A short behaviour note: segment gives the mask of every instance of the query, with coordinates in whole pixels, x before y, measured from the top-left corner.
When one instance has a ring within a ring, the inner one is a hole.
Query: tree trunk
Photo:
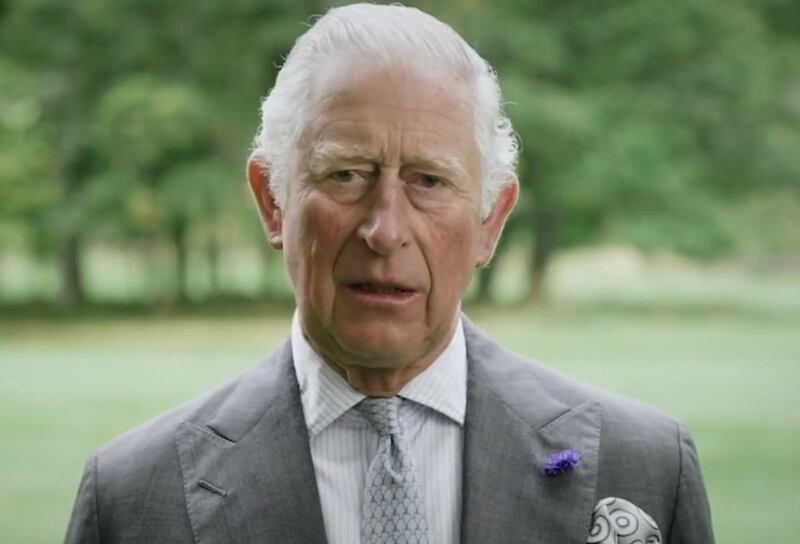
[[[189,300],[187,275],[188,269],[188,231],[186,219],[182,217],[173,219],[171,232],[173,248],[175,256],[175,296],[178,303],[185,303]]]
[[[213,297],[219,293],[220,283],[220,252],[219,243],[214,232],[210,232],[206,242],[206,259],[208,268],[209,280],[209,294]]]
[[[557,245],[559,221],[558,213],[551,208],[535,209],[534,216],[534,248],[530,271],[529,297],[533,303],[541,303],[546,297],[546,276],[552,255]]]
[[[74,310],[80,307],[85,301],[85,296],[81,263],[82,240],[80,234],[76,233],[70,233],[63,239],[59,259],[59,267],[61,282],[60,305],[67,310]]]

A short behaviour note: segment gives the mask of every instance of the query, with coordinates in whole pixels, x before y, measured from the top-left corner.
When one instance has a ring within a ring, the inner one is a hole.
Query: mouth
[[[348,288],[353,292],[369,295],[407,295],[415,293],[415,290],[402,285],[391,283],[383,283],[364,281],[366,282],[354,282],[347,284]]]

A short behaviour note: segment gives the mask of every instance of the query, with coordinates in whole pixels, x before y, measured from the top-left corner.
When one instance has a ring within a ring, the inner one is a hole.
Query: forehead
[[[403,152],[460,154],[466,159],[476,154],[473,108],[469,85],[465,79],[449,70],[436,71],[409,64],[385,66],[360,59],[337,58],[325,63],[315,74],[310,91],[311,99],[301,140],[310,147],[330,141],[361,146],[384,146],[399,142]]]

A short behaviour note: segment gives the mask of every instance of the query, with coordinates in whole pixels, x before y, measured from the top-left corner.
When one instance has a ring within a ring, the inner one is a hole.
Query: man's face
[[[467,84],[453,75],[435,74],[408,66],[370,67],[369,63],[344,60],[332,62],[314,75],[311,104],[300,140],[288,162],[286,206],[267,222],[273,243],[283,248],[306,336],[323,357],[337,365],[376,368],[402,368],[431,362],[450,340],[462,296],[476,265],[487,261],[506,214],[483,221],[480,216],[480,165],[474,137],[473,109]]]

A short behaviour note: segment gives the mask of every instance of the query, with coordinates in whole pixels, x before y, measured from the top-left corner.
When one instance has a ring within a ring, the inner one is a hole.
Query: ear
[[[282,225],[282,212],[272,193],[269,184],[269,172],[263,163],[251,156],[248,161],[247,169],[249,184],[259,210],[267,237],[272,247],[279,250],[283,248]]]
[[[476,267],[484,266],[489,263],[493,255],[504,226],[517,201],[519,190],[519,185],[515,176],[502,190],[498,196],[494,205],[490,213],[483,221],[481,225],[481,236],[480,245],[476,262]]]

